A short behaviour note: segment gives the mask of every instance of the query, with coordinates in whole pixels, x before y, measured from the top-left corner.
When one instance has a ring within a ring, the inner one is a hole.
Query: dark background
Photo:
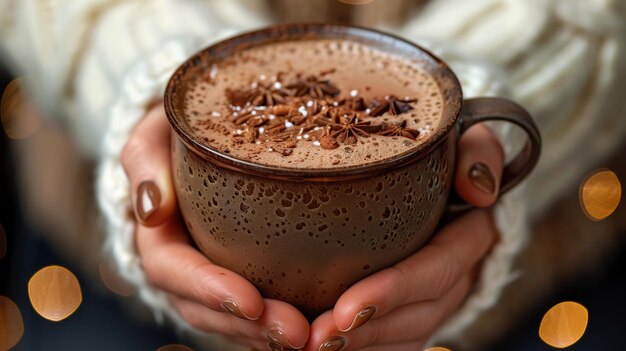
[[[89,350],[93,351],[108,350],[155,350],[161,346],[177,342],[176,336],[166,327],[158,327],[149,323],[142,323],[131,317],[129,310],[124,308],[120,299],[111,294],[107,295],[93,289],[81,275],[81,270],[57,255],[51,248],[20,215],[19,200],[16,195],[16,182],[10,148],[12,142],[2,130],[0,134],[0,222],[6,231],[8,246],[7,254],[0,262],[0,294],[8,297],[18,304],[24,321],[24,336],[13,350]],[[626,250],[622,249],[608,260],[609,264],[603,270],[581,278],[571,285],[562,287],[559,291],[528,312],[526,319],[518,321],[516,330],[492,346],[489,350],[530,351],[553,350],[538,338],[538,328],[543,314],[556,303],[567,300],[577,301],[589,309],[589,323],[586,333],[578,343],[567,349],[572,351],[593,350],[611,351],[624,349],[623,335],[626,330],[626,323],[622,320],[626,315]],[[38,269],[52,264],[63,265],[76,274],[83,290],[83,301],[78,310],[64,321],[56,323],[45,320],[35,313],[28,300],[27,289],[28,280]],[[4,90],[12,77],[0,66],[0,93]]]
[[[0,260],[0,294],[8,297],[17,304],[21,312],[24,324],[24,336],[13,350],[43,351],[52,350],[78,351],[89,350],[95,351],[106,350],[155,350],[164,345],[176,343],[177,339],[169,328],[160,328],[153,324],[139,322],[130,316],[128,310],[119,298],[112,294],[104,294],[89,284],[87,277],[81,276],[82,270],[56,254],[48,243],[22,218],[16,188],[18,181],[15,177],[10,144],[20,142],[8,138],[3,128],[0,128],[0,223],[4,228],[7,239],[7,255]],[[82,288],[83,300],[77,311],[62,322],[51,322],[39,316],[30,305],[27,288],[29,278],[40,269],[49,265],[61,265],[76,274]],[[0,64],[0,96],[12,78]]]

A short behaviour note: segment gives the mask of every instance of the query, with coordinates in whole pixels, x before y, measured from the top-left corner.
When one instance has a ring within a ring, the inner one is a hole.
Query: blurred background
[[[64,109],[65,99],[50,103],[49,98],[38,96],[44,89],[29,90],[24,77],[34,73],[27,70],[29,59],[2,51],[0,66],[0,90],[2,97],[0,141],[0,350],[147,350],[171,351],[198,348],[175,334],[170,325],[156,325],[149,310],[140,303],[133,288],[116,274],[103,249],[102,221],[94,201],[95,158],[79,150],[70,118],[62,116],[78,109]],[[481,317],[467,333],[472,346],[449,345],[451,351],[476,350],[536,351],[553,349],[554,342],[549,333],[540,335],[540,326],[547,311],[563,301],[575,301],[588,310],[588,321],[569,309],[562,309],[560,323],[575,323],[580,328],[562,326],[577,335],[569,350],[622,350],[626,310],[626,204],[621,199],[621,185],[626,179],[626,144],[620,139],[592,160],[568,154],[564,164],[581,165],[575,172],[566,167],[554,170],[548,175],[559,193],[532,223],[532,238],[515,263],[517,277],[505,291],[502,300]],[[308,1],[266,0],[273,22],[312,21],[346,22],[388,29],[399,23],[408,23],[406,32],[420,26],[410,21],[425,9],[432,12],[427,1],[392,0],[388,1]],[[609,92],[597,92],[591,84],[581,83],[578,91],[555,96],[551,101],[556,106],[610,95],[610,103],[626,98],[623,69],[612,71],[614,83]],[[575,33],[590,31],[589,37],[604,43],[609,33],[595,27],[592,20],[580,17]],[[498,67],[522,75],[530,69],[516,71],[527,57],[522,51],[517,57],[493,59]],[[595,114],[611,113],[614,119],[626,119],[623,107],[606,110],[581,109],[580,118],[596,119]],[[554,113],[547,108],[528,97],[533,114],[541,116]],[[561,1],[536,1],[536,7],[551,6],[559,10]],[[624,128],[601,119],[595,129]],[[601,135],[590,134],[575,143],[600,141]],[[536,42],[527,48],[538,49],[546,39],[537,34]],[[587,66],[601,65],[605,61],[586,58]],[[563,18],[544,26],[550,29],[566,22]],[[9,28],[6,11],[0,28]],[[507,95],[526,97],[512,89]],[[539,75],[549,75],[554,72],[537,70]],[[566,185],[558,184],[568,177],[573,179]],[[455,5],[455,1],[440,1],[448,6]],[[34,40],[20,37],[9,40]],[[555,133],[543,133],[549,139]],[[599,44],[592,49],[601,52]],[[624,28],[616,29],[623,36]],[[489,6],[480,11],[489,12]],[[566,55],[584,55],[574,52]]]

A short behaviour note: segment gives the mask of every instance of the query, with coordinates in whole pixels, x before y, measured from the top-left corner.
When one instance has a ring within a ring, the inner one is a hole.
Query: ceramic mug
[[[426,50],[401,38],[374,30],[351,26],[324,24],[284,24],[243,34],[211,46],[194,55],[180,66],[167,85],[164,101],[166,113],[173,130],[173,171],[179,206],[190,234],[197,246],[212,262],[242,275],[254,284],[264,296],[289,302],[311,318],[332,307],[340,295],[353,284],[368,275],[394,264],[412,254],[426,243],[437,227],[444,213],[452,208],[448,198],[451,191],[460,135],[477,122],[498,120],[512,123],[524,129],[528,137],[523,149],[503,171],[500,194],[507,192],[527,176],[538,160],[541,144],[540,134],[530,115],[520,106],[510,101],[497,98],[464,99],[459,81],[447,64]],[[273,167],[235,158],[203,144],[186,122],[183,101],[187,85],[197,73],[240,50],[253,46],[300,38],[343,39],[358,42],[409,60],[420,60],[443,92],[443,114],[440,124],[422,146],[382,161],[346,168],[320,169],[300,169]],[[453,211],[468,209],[456,204]]]

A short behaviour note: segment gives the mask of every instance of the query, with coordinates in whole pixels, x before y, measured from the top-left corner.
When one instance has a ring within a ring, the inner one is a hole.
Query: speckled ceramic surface
[[[199,249],[213,262],[241,274],[257,286],[263,295],[292,303],[311,318],[332,307],[339,295],[357,281],[406,257],[424,245],[438,225],[451,189],[459,134],[477,122],[493,119],[506,120],[523,128],[529,134],[529,141],[524,149],[504,172],[503,189],[508,190],[528,174],[537,161],[540,145],[539,134],[530,117],[521,107],[502,99],[478,99],[468,101],[463,111],[468,115],[461,118],[462,95],[459,82],[446,64],[418,46],[387,34],[362,28],[336,25],[295,24],[281,25],[235,37],[203,50],[184,63],[172,77],[165,94],[165,110],[175,133],[173,140],[173,170],[179,205],[190,233]],[[186,83],[191,76],[239,50],[269,42],[318,37],[345,38],[388,50],[410,59],[425,60],[443,93],[444,101],[441,123],[432,136],[420,148],[383,161],[355,167],[327,169],[290,169],[268,166],[234,158],[201,143],[186,123],[182,103]]]

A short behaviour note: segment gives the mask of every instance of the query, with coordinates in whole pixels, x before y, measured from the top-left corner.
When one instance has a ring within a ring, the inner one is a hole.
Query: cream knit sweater
[[[474,292],[459,311],[439,330],[433,340],[457,337],[481,312],[494,305],[503,286],[515,278],[511,262],[528,238],[528,227],[562,192],[576,184],[587,170],[609,155],[626,133],[626,102],[620,96],[626,85],[625,3],[619,0],[434,0],[404,27],[388,29],[431,48],[449,62],[461,80],[465,97],[497,95],[512,98],[530,110],[541,128],[544,140],[544,152],[539,165],[529,181],[501,199],[494,212],[501,239],[484,263],[483,272]],[[0,46],[16,69],[29,73],[38,83],[35,93],[47,111],[55,111],[86,154],[99,160],[97,190],[99,203],[107,223],[107,250],[114,256],[121,274],[138,287],[141,299],[152,308],[158,321],[167,316],[183,329],[189,329],[168,302],[164,294],[146,281],[133,243],[134,221],[128,214],[131,207],[128,181],[120,164],[120,153],[131,128],[143,115],[148,104],[161,95],[169,75],[190,54],[207,45],[238,32],[270,23],[270,12],[262,0],[156,0],[134,1],[104,0],[74,1],[50,0],[10,0],[0,2]],[[509,158],[514,155],[524,141],[523,136],[508,125],[493,124]]]

